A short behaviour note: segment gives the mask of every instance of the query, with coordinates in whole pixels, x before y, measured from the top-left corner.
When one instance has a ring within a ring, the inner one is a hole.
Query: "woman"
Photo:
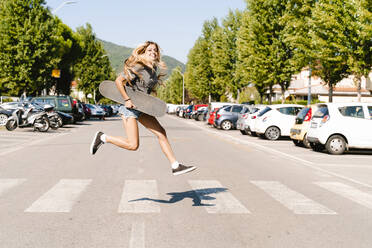
[[[105,143],[110,143],[125,149],[133,151],[137,150],[139,146],[139,140],[138,121],[145,127],[157,136],[158,140],[163,152],[171,164],[173,176],[187,173],[197,168],[193,166],[186,166],[178,163],[172,150],[164,129],[155,117],[149,115],[136,110],[135,106],[125,91],[125,87],[134,87],[137,89],[150,94],[160,79],[164,74],[157,75],[157,69],[163,70],[166,69],[165,63],[161,60],[159,46],[154,42],[148,41],[134,49],[130,57],[124,62],[124,70],[119,75],[115,81],[118,89],[125,100],[125,106],[121,106],[119,110],[126,132],[128,138],[111,136],[105,134],[101,132],[97,132],[91,144],[91,154],[95,154],[99,147]]]

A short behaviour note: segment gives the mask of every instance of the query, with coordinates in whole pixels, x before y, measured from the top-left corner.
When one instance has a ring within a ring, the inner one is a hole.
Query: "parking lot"
[[[268,153],[268,156],[280,157],[281,158],[296,161],[298,166],[307,166],[318,170],[320,175],[326,177],[330,175],[345,179],[358,184],[366,186],[372,189],[372,179],[368,176],[372,174],[372,150],[351,150],[342,155],[331,155],[325,152],[327,151],[318,152],[302,147],[295,146],[290,138],[286,137],[273,141],[258,137],[253,137],[249,135],[243,135],[237,130],[231,130],[227,131],[215,128],[205,122],[195,121],[192,119],[185,119],[177,117],[173,115],[173,117],[181,120],[191,126],[199,128],[212,135],[223,139],[234,144],[245,145]]]

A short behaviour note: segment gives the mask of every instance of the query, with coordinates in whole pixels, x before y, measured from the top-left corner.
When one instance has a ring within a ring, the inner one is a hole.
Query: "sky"
[[[98,38],[117,44],[133,48],[147,40],[151,40],[157,42],[162,50],[162,54],[170,56],[186,64],[189,50],[193,47],[195,41],[201,34],[203,24],[206,20],[210,20],[215,16],[219,21],[228,15],[229,9],[233,10],[237,9],[242,10],[247,6],[244,0],[138,0],[73,0],[77,3],[62,5],[67,0],[46,0],[46,5],[67,25],[75,31],[78,26],[83,26],[87,23],[91,24],[94,32]]]

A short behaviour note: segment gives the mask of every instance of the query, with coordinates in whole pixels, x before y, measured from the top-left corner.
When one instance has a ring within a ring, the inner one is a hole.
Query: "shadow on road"
[[[187,198],[191,198],[193,202],[193,206],[214,206],[214,204],[205,204],[200,201],[205,200],[213,200],[217,198],[208,195],[210,194],[214,194],[224,192],[228,190],[227,188],[205,188],[207,189],[202,189],[194,190],[183,192],[174,192],[168,193],[166,194],[171,196],[170,200],[153,199],[146,197],[128,201],[130,202],[141,201],[152,201],[160,203],[171,204],[181,201]]]

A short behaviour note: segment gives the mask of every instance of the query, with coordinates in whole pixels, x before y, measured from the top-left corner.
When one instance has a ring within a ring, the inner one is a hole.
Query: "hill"
[[[129,57],[133,49],[128,47],[118,45],[107,41],[101,40],[100,40],[103,44],[104,48],[108,55],[112,67],[116,72],[120,72],[122,69],[123,63],[125,59]],[[185,65],[181,62],[177,60],[172,57],[168,56],[164,55],[166,56],[162,56],[163,61],[165,62],[168,68],[167,76],[168,75],[169,76],[171,72],[175,67],[180,66],[184,72],[185,68]]]

